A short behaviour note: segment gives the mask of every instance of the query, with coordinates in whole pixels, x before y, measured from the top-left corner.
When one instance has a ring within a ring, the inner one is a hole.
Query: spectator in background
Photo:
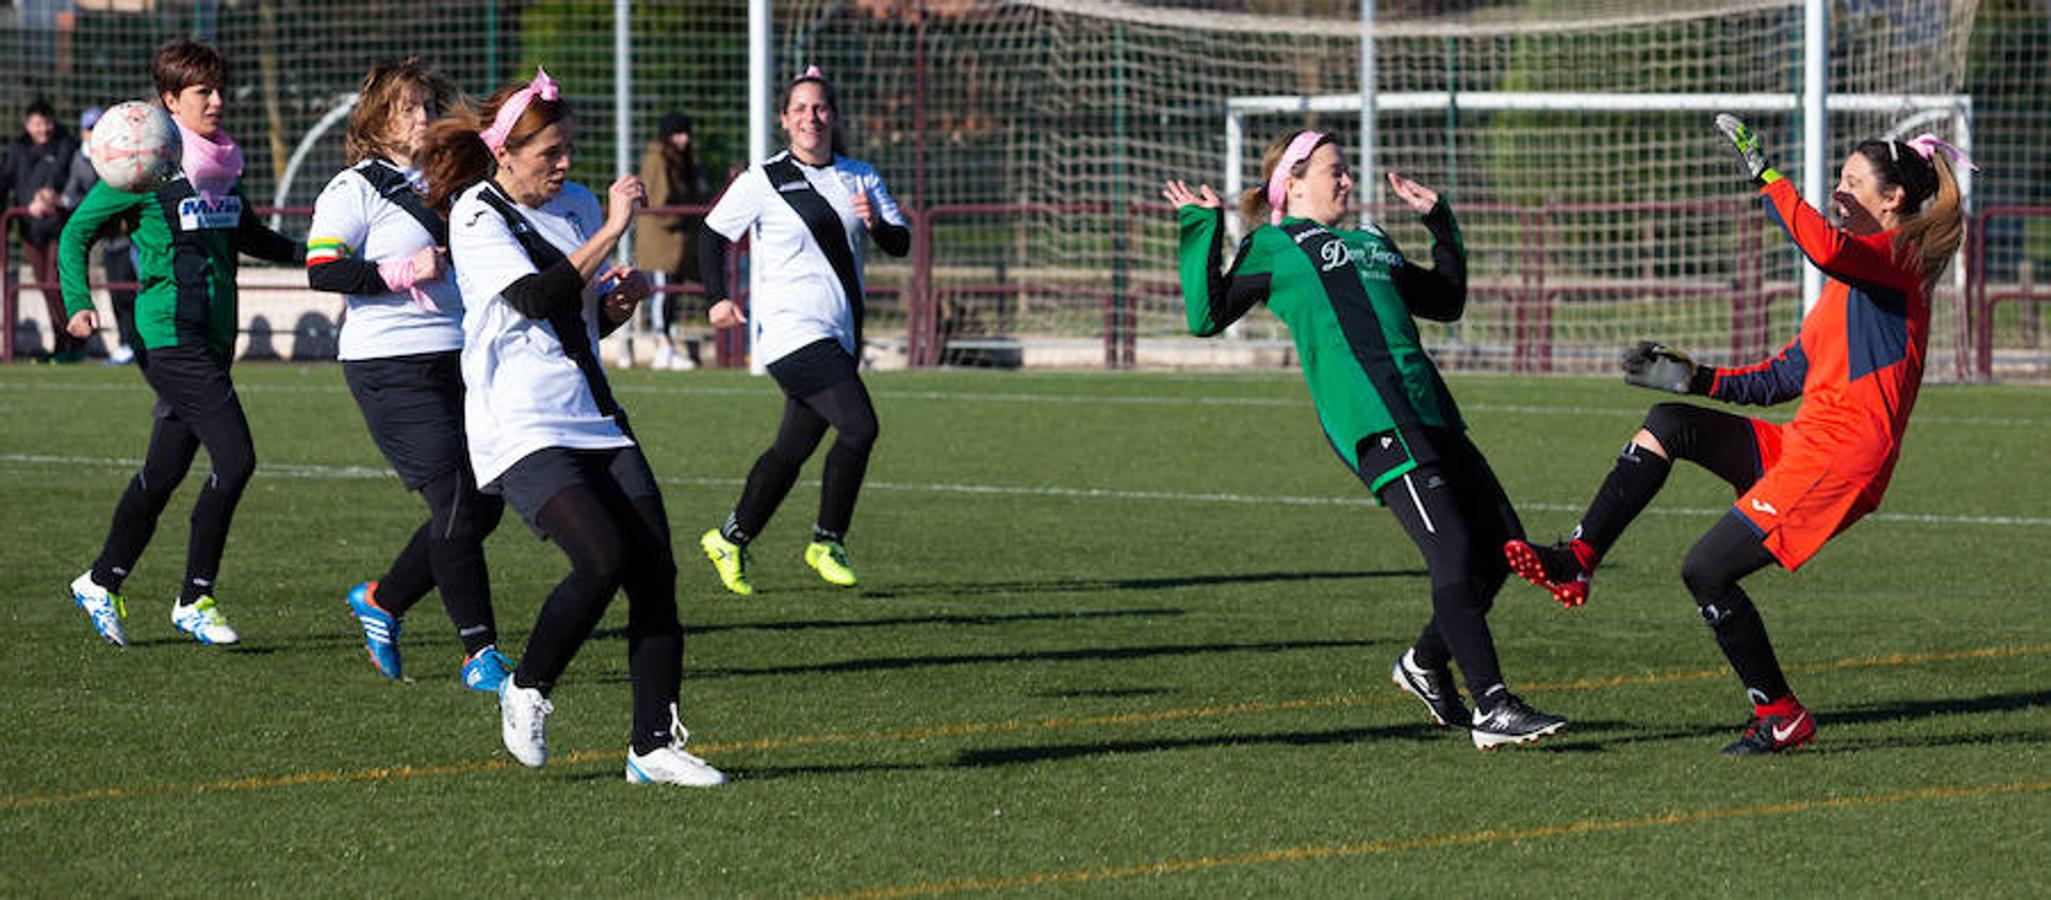
[[[108,364],[124,365],[134,361],[133,347],[139,345],[134,336],[134,289],[114,288],[112,284],[135,283],[137,276],[132,248],[123,222],[110,220],[96,238],[102,250],[102,263],[117,324],[117,339],[108,349]],[[81,114],[79,143],[60,197],[60,203],[66,214],[75,209],[99,179],[88,152],[93,130],[104,110],[99,107],[90,107]]]
[[[51,360],[58,362],[75,362],[82,358],[84,341],[64,333],[67,320],[62,292],[57,285],[56,245],[66,217],[60,194],[79,143],[57,123],[54,108],[45,99],[37,98],[25,110],[23,132],[14,141],[7,159],[4,186],[10,193],[6,207],[25,207],[28,215],[20,221],[18,236],[35,278],[42,288],[50,319],[52,335]]]
[[[649,327],[658,334],[652,365],[656,369],[688,370],[696,368],[695,347],[687,345],[680,351],[673,331],[681,298],[660,288],[699,280],[695,242],[702,215],[644,215],[635,235],[635,266],[649,275],[657,290],[647,307]],[[659,136],[644,151],[640,167],[651,207],[708,204],[712,193],[693,138],[693,120],[681,112],[670,112],[660,120]]]

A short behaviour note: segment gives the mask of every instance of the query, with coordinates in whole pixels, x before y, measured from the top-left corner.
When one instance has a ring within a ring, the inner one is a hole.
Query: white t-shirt
[[[357,259],[377,264],[404,259],[433,244],[433,237],[414,217],[398,205],[384,198],[359,171],[372,163],[367,160],[334,176],[318,197],[308,234],[309,267],[331,258]],[[463,299],[453,279],[446,272],[441,278],[415,284],[435,305],[433,311],[421,305],[408,290],[365,295],[345,294],[347,309],[340,335],[338,358],[344,361],[391,357],[454,350],[462,346]],[[419,171],[402,168],[401,173],[419,189],[425,189]]]
[[[851,354],[855,354],[852,310],[838,277],[804,221],[775,190],[760,163],[737,177],[704,220],[704,225],[733,242],[747,234],[751,243],[751,266],[762,273],[759,293],[750,296],[751,355],[754,361],[764,366],[803,346],[827,338],[835,339]],[[792,160],[810,184],[838,213],[861,279],[865,228],[851,207],[854,190],[867,191],[874,214],[882,221],[904,226],[905,218],[873,166],[861,160],[837,156],[830,167],[814,167]],[[788,151],[771,158],[770,163],[790,155]]]
[[[592,387],[547,320],[529,318],[507,303],[500,292],[518,279],[538,271],[501,213],[478,198],[481,191],[498,189],[485,182],[462,191],[451,207],[450,246],[464,303],[462,368],[466,389],[466,430],[473,469],[480,484],[488,484],[521,458],[543,448],[606,449],[633,445],[612,417],[600,412]],[[509,200],[543,238],[566,255],[584,244],[605,218],[597,199],[581,184],[567,183],[559,195],[537,209]],[[598,286],[588,283],[583,289],[583,318],[591,353],[597,357]]]

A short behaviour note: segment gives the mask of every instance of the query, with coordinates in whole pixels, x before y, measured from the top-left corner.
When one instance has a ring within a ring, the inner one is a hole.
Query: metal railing
[[[2004,205],[1986,208],[1972,216],[1966,239],[1966,267],[1965,302],[1960,304],[1959,368],[1963,379],[1986,381],[1992,379],[1994,370],[1994,329],[1995,307],[2000,303],[2039,304],[2051,302],[2051,289],[2036,284],[2025,276],[2012,285],[1996,289],[1987,271],[1990,239],[1987,226],[1996,219],[2016,219],[2051,218],[2051,206]],[[1971,359],[1965,358],[1968,346],[1972,351]]]
[[[1022,294],[1081,299],[1100,310],[1098,333],[1106,369],[1134,366],[1142,301],[1172,300],[1180,294],[1173,282],[1134,277],[1142,229],[1161,224],[1170,209],[1156,200],[1125,203],[939,205],[905,212],[913,224],[910,274],[904,287],[871,285],[871,299],[891,298],[904,317],[906,357],[912,367],[932,367],[950,362],[950,346],[976,348],[979,337],[952,333],[944,315],[962,300]],[[1540,207],[1469,203],[1459,210],[1470,221],[1496,215],[1515,222],[1521,237],[1514,250],[1517,263],[1511,279],[1470,283],[1471,296],[1503,303],[1509,335],[1509,367],[1520,374],[1553,372],[1556,342],[1555,309],[1571,298],[1728,297],[1729,353],[1737,360],[1762,359],[1770,348],[1768,314],[1773,305],[1799,296],[1795,284],[1769,282],[1763,229],[1741,229],[1733,279],[1711,282],[1645,278],[1599,280],[1563,274],[1547,260],[1560,216],[1656,214],[1745,215],[1751,204],[1731,203],[1558,204]],[[1109,281],[1032,283],[1007,276],[1002,265],[989,264],[989,276],[938,278],[935,233],[943,227],[978,220],[1011,221],[1026,217],[1114,215],[1122,215],[1112,234]],[[1973,215],[1965,249],[1965,288],[1957,310],[1956,377],[1962,380],[1992,379],[1995,308],[2002,303],[2037,304],[2051,302],[2051,288],[2025,280],[1997,287],[1988,275],[1988,223],[2004,219],[2051,218],[2051,206],[1996,206]],[[0,272],[6,273],[0,299],[0,361],[13,361],[21,291],[58,286],[17,280],[13,224],[27,212],[18,207],[0,213]],[[746,364],[746,336],[742,328],[713,332],[714,365],[728,367]],[[728,282],[737,302],[747,306],[745,238],[729,258]],[[705,285],[694,281],[668,284],[656,289],[673,297],[705,300]],[[708,205],[647,207],[645,216],[705,215]],[[259,207],[258,215],[308,216],[307,207]],[[304,291],[301,286],[249,284],[244,291]],[[1371,208],[1374,214],[1408,212],[1401,206]],[[126,281],[98,287],[133,290],[140,286]]]

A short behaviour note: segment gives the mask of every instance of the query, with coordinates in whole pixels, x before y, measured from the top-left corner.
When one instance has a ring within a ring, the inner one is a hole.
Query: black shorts
[[[540,449],[523,457],[481,490],[502,496],[520,515],[537,536],[547,540],[550,536],[538,523],[538,516],[548,503],[564,490],[579,484],[596,484],[610,479],[630,501],[660,496],[659,487],[639,446],[600,450],[578,450],[556,447]]]
[[[344,375],[376,444],[408,489],[417,491],[436,478],[468,465],[464,430],[464,391],[458,350],[395,357],[344,361]]]
[[[855,358],[835,339],[827,338],[806,345],[768,364],[767,370],[787,396],[800,399],[811,396],[847,380],[859,377]]]
[[[142,370],[142,374],[158,397],[152,414],[158,419],[176,419],[191,423],[203,422],[239,408],[239,399],[230,376],[230,363],[207,349],[187,346],[172,346],[149,351],[149,363]]]

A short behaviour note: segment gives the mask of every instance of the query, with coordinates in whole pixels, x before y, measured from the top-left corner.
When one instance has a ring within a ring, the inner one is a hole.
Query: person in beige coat
[[[634,254],[637,268],[648,274],[658,289],[648,305],[647,327],[656,337],[652,367],[659,369],[689,370],[697,366],[695,341],[680,344],[673,331],[683,296],[660,289],[700,281],[695,238],[703,215],[643,214],[636,232]],[[712,194],[693,139],[691,117],[677,111],[662,117],[659,136],[646,147],[639,169],[648,190],[650,207],[704,205],[711,200]]]

